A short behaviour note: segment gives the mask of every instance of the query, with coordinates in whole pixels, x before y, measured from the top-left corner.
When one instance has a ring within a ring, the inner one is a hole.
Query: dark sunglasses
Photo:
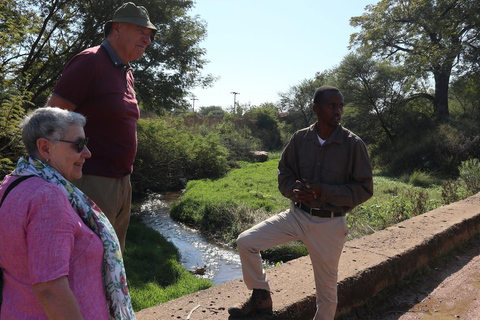
[[[74,145],[78,153],[81,153],[86,145],[87,145],[88,141],[88,137],[81,139],[77,141],[70,141],[66,140],[58,139],[58,141],[70,143]]]

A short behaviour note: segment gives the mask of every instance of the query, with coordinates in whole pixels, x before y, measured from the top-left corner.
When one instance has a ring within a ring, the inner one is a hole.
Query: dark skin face
[[[333,91],[326,91],[323,95],[320,101],[313,104],[313,109],[316,114],[318,119],[317,132],[322,139],[326,140],[340,123],[344,105],[343,95],[339,92]],[[314,181],[304,179],[301,181],[297,180],[293,191],[298,202],[308,202],[313,200],[320,196],[322,192],[322,188],[321,185]]]
[[[341,120],[341,116],[343,112],[344,102],[343,96],[340,92],[332,91],[326,91],[323,95],[320,101],[313,104],[313,109],[317,116],[318,120],[317,132],[322,139],[326,140],[337,126],[339,125]]]

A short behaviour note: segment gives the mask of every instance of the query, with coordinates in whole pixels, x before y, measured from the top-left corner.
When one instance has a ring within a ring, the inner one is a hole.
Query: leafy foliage
[[[250,128],[239,121],[236,121],[236,117],[226,117],[223,122],[214,128],[220,136],[221,142],[222,145],[229,150],[229,159],[231,162],[240,161],[246,161],[251,160],[251,151],[260,149],[260,142],[252,134]]]
[[[468,76],[464,75],[458,78],[452,83],[451,88],[451,92],[452,96],[459,104],[461,108],[462,112],[465,117],[471,116],[478,118],[480,117],[480,92],[479,88],[480,78],[480,72],[476,73]]]
[[[290,88],[287,92],[279,93],[280,97],[280,107],[282,111],[288,111],[288,117],[287,121],[292,129],[290,130],[292,133],[295,131],[308,126],[317,120],[312,107],[313,96],[317,88],[326,83],[324,83],[322,78],[316,78],[314,79],[304,79],[298,84],[290,87]]]
[[[182,126],[181,119],[167,116],[162,118],[148,119],[141,119],[138,124],[138,134],[139,146],[132,176],[134,191],[142,193],[148,189],[157,192],[172,190],[178,190],[184,187],[186,181],[191,179],[218,178],[228,171],[227,160],[228,152],[220,143],[220,138],[215,132],[204,136],[192,133]]]
[[[272,151],[273,150],[278,150],[282,148],[285,140],[281,131],[282,127],[278,119],[278,111],[275,105],[266,103],[258,107],[252,108],[245,113],[244,117],[251,120],[250,126],[253,136],[260,140],[262,145],[262,150]]]
[[[436,182],[434,180],[430,175],[430,174],[423,172],[419,170],[415,170],[411,175],[408,182],[412,185],[414,186],[421,187],[429,187]]]
[[[346,56],[335,70],[338,87],[342,88],[348,109],[355,109],[355,122],[359,125],[362,132],[366,130],[371,131],[375,135],[379,134],[385,137],[389,143],[393,143],[403,131],[403,122],[409,112],[406,108],[408,92],[410,91],[413,83],[412,78],[408,76],[406,70],[402,67],[393,66],[387,62],[378,62],[366,54],[361,55],[352,53]]]
[[[24,114],[24,110],[17,101],[23,98],[12,94],[8,94],[0,99],[1,106],[0,104],[0,177],[4,176],[12,171],[19,156],[23,154],[24,152],[23,144],[21,140],[21,133],[19,128],[19,124]]]
[[[11,86],[21,91],[31,92],[31,103],[36,106],[44,105],[62,71],[66,64],[74,55],[88,47],[99,45],[102,41],[104,23],[112,18],[114,11],[124,2],[117,0],[83,1],[79,0],[59,0],[47,2],[40,2],[32,0],[7,0],[0,4],[2,26],[0,30],[0,42],[3,42],[0,50],[0,76],[11,81]],[[144,0],[136,3],[147,7],[151,19],[158,29],[156,40],[147,50],[143,57],[133,63],[137,94],[145,110],[152,110],[158,113],[168,110],[185,108],[187,104],[185,98],[189,90],[195,86],[208,86],[214,79],[210,75],[203,77],[200,72],[206,62],[204,58],[205,50],[198,46],[206,34],[205,23],[198,17],[191,17],[186,13],[193,7],[193,1],[159,0]],[[31,104],[24,104],[23,108],[30,108]]]
[[[459,167],[460,177],[465,183],[468,191],[472,194],[476,193],[480,191],[480,163],[478,159],[468,159],[470,160],[463,161]]]
[[[367,6],[367,13],[350,19],[351,26],[362,28],[360,32],[354,33],[351,37],[351,45],[360,47],[381,57],[385,57],[402,64],[415,74],[421,77],[430,74],[435,82],[435,88],[432,97],[436,119],[443,122],[449,117],[448,98],[449,78],[460,62],[469,63],[464,57],[470,52],[471,48],[478,48],[480,43],[479,31],[480,25],[480,2],[470,0],[459,0],[455,1],[445,0],[436,1],[432,0],[417,0],[408,2],[397,0],[383,0],[374,5]],[[422,91],[422,95],[429,96],[429,92]]]

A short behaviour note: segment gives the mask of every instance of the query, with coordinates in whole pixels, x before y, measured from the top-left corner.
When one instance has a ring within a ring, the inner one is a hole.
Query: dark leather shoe
[[[233,317],[244,317],[254,315],[273,315],[272,300],[269,291],[261,289],[254,289],[251,297],[247,301],[237,305],[228,309],[229,314]]]

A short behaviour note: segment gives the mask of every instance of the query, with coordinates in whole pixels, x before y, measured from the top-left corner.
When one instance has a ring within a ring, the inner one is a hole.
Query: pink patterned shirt
[[[47,319],[32,289],[33,284],[54,280],[64,276],[68,277],[69,285],[79,304],[84,319],[99,320],[108,319],[108,309],[101,274],[103,247],[100,238],[87,227],[73,209],[67,198],[59,187],[40,178],[34,177],[22,182],[9,193],[0,209],[0,265],[3,269],[4,283],[0,320],[19,319]],[[0,188],[0,199],[10,183],[17,178],[13,176],[6,176]]]

